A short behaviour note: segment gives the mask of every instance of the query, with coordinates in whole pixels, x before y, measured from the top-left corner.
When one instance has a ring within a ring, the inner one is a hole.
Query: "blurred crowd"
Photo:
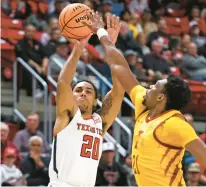
[[[72,46],[66,39],[62,37],[58,22],[59,14],[66,5],[77,2],[84,3],[92,9],[97,10],[101,13],[104,21],[109,14],[115,14],[119,16],[122,21],[122,26],[115,46],[120,50],[125,57],[133,73],[141,83],[146,87],[160,79],[165,78],[170,74],[174,74],[191,80],[206,81],[206,0],[113,0],[86,0],[82,1],[56,0],[43,0],[40,2],[48,5],[48,9],[45,12],[38,3],[36,12],[33,11],[31,2],[36,0],[24,1],[26,0],[1,0],[1,11],[10,18],[23,20],[24,26],[24,35],[23,39],[19,40],[15,46],[15,54],[27,62],[44,80],[49,74],[55,81],[60,73],[60,68],[57,63],[64,64],[72,50]],[[1,123],[1,164],[0,168],[2,185],[10,186],[21,185],[34,186],[47,185],[49,180],[48,175],[48,168],[51,149],[43,134],[39,129],[39,117],[37,113],[32,113],[27,116],[25,128],[17,132],[12,140],[8,136],[10,131],[9,126],[5,123]],[[98,171],[96,183],[97,186],[136,186],[131,167],[131,160],[130,153],[118,163],[114,160],[116,150],[114,144],[105,142],[103,146],[103,152]],[[102,96],[106,93],[108,88],[87,68],[86,64],[90,64],[94,67],[111,82],[111,74],[108,65],[104,63],[104,53],[97,36],[93,35],[88,44],[85,48],[78,63],[76,77],[87,76],[94,81],[99,89]],[[183,169],[188,186],[198,186],[202,184],[206,184],[206,168],[202,168],[190,153],[186,152],[183,161]],[[24,88],[28,96],[32,96],[32,77],[26,70],[22,70],[21,75],[18,81],[18,88]],[[184,116],[190,124],[193,125],[193,117],[189,113]],[[42,89],[39,85],[35,95],[37,98],[42,96]],[[206,143],[206,133],[200,136],[202,140]],[[38,41],[34,36],[41,31]]]

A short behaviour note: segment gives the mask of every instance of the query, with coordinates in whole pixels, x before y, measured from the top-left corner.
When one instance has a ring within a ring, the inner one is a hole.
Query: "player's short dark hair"
[[[187,106],[191,100],[191,91],[189,87],[189,84],[181,78],[173,75],[172,75],[167,78],[167,83],[165,86],[165,90],[167,97],[166,110],[172,109],[176,110],[180,110]]]
[[[93,86],[95,93],[95,99],[97,99],[99,95],[98,91],[96,87],[92,81],[85,79],[83,79],[78,81],[72,85],[72,91],[78,83],[82,82],[86,82]]]

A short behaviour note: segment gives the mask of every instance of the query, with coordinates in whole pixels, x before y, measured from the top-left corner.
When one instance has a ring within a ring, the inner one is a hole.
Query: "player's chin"
[[[85,104],[81,103],[79,103],[78,106],[81,112],[83,113],[87,111],[89,107]]]

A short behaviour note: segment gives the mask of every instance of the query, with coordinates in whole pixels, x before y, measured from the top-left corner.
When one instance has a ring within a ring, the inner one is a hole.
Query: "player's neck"
[[[93,118],[92,117],[92,114],[88,113],[84,113],[83,115],[82,113],[82,118],[86,120],[89,119]]]
[[[160,115],[165,112],[165,107],[162,107],[158,106],[157,108],[157,105],[154,109],[150,109],[149,112],[148,116],[151,118],[155,118],[155,117]]]

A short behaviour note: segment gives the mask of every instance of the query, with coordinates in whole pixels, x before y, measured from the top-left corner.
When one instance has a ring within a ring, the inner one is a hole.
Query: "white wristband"
[[[97,35],[99,39],[100,40],[102,36],[108,36],[108,32],[103,28],[101,28],[97,30]]]

